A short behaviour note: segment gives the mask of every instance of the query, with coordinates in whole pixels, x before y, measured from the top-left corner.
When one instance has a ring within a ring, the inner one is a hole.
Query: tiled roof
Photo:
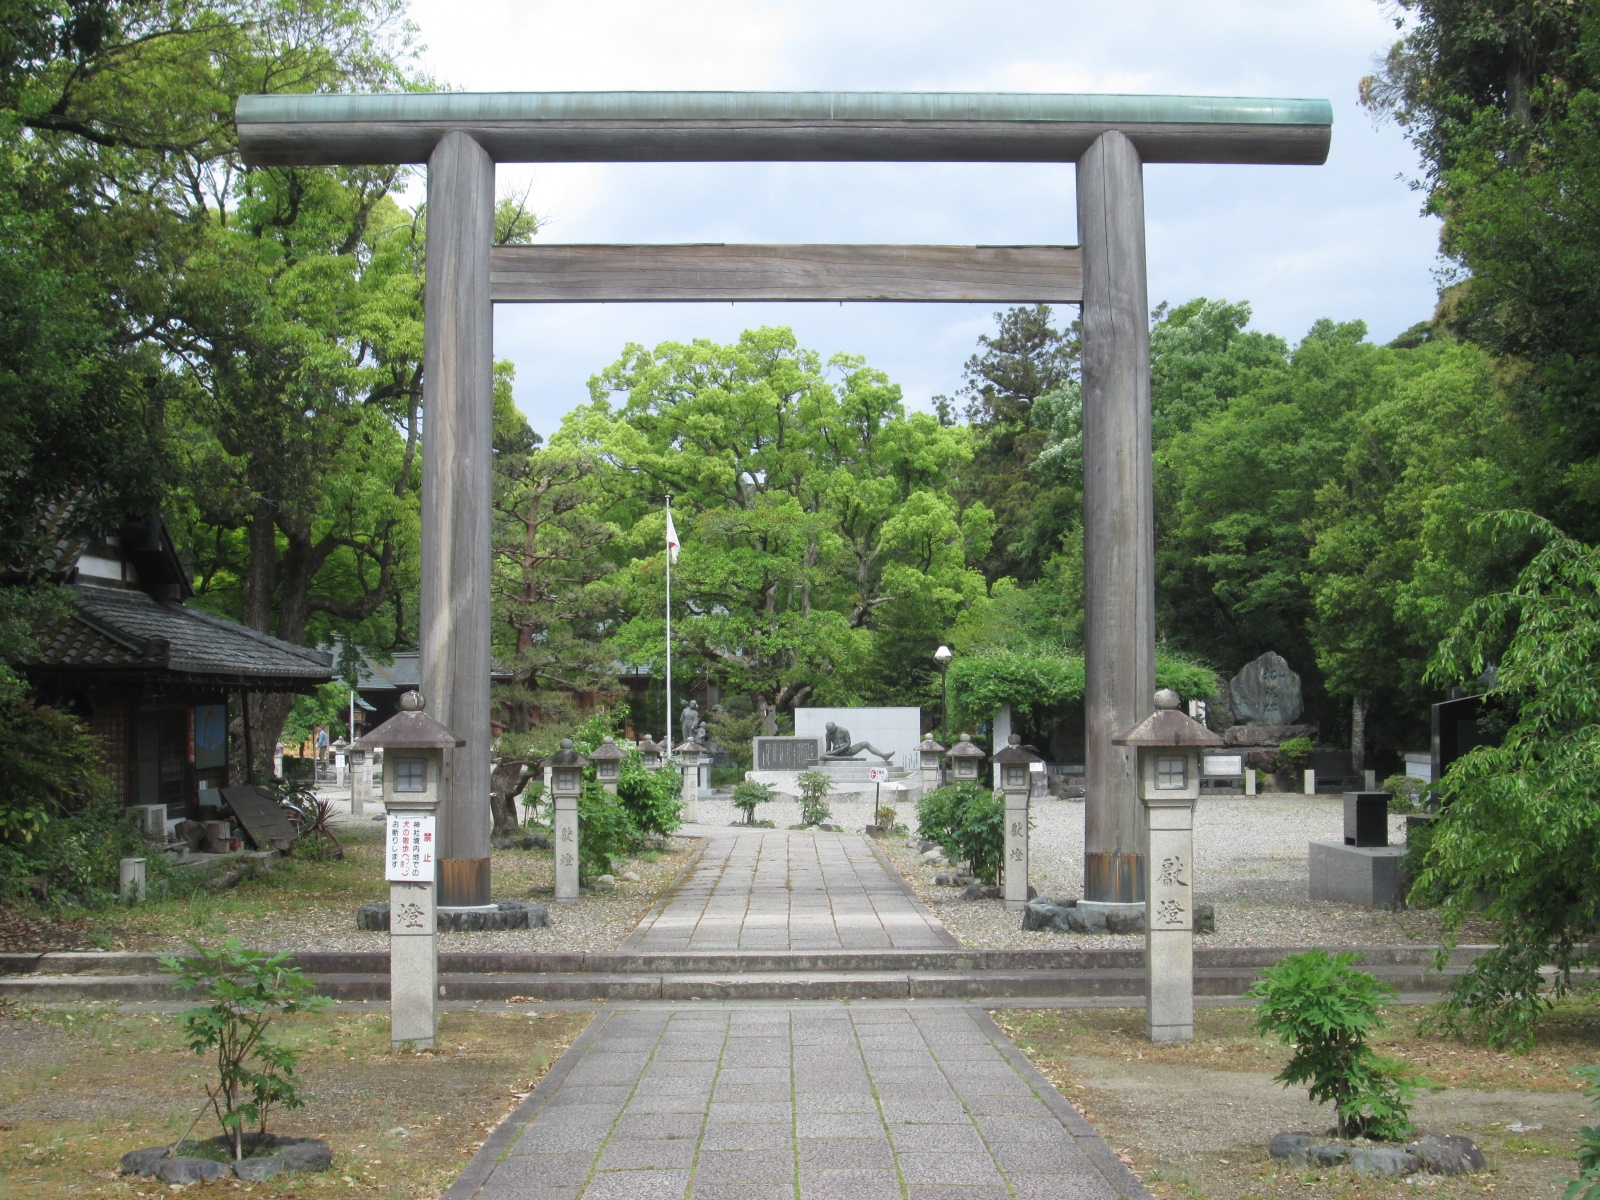
[[[143,592],[90,586],[71,587],[77,610],[71,617],[41,632],[41,650],[23,666],[51,668],[127,668],[163,670],[186,675],[318,683],[333,678],[332,656],[326,652],[294,645],[215,615],[171,601],[158,601]]]

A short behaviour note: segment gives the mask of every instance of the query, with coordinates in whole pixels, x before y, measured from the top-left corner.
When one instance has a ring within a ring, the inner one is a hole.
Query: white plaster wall
[[[914,706],[876,708],[838,708],[804,707],[795,709],[795,735],[826,738],[826,723],[831,721],[848,729],[853,742],[869,742],[878,749],[893,756],[892,761],[895,766],[914,768],[921,766],[916,747],[922,741],[920,709]]]

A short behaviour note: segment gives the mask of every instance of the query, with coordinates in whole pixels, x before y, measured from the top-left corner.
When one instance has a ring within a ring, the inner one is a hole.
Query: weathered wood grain
[[[467,134],[447,134],[432,155],[428,168],[427,285],[425,296],[424,400],[420,606],[421,687],[429,714],[467,740],[465,747],[446,752],[446,789],[439,816],[441,877],[440,904],[479,905],[489,901],[490,464],[492,457],[492,307],[489,282],[496,172],[489,154]]]
[[[815,301],[1077,303],[1082,297],[1082,254],[1073,246],[784,245],[660,244],[616,245],[551,244],[495,247],[491,259],[491,295],[496,302]]]
[[[1155,687],[1154,551],[1149,329],[1142,166],[1135,143],[1119,132],[1104,134],[1078,163],[1077,205],[1084,269],[1082,389],[1083,413],[1085,578],[1085,897],[1095,901],[1132,902],[1144,900],[1145,816],[1138,792],[1135,750],[1111,744],[1152,712]]]

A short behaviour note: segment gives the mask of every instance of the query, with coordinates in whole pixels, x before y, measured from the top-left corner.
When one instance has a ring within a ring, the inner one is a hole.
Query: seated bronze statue
[[[890,762],[892,755],[879,750],[866,741],[851,743],[849,730],[830,721],[826,726],[826,733],[824,759],[846,759],[853,758],[860,752],[864,750],[880,758],[886,763]]]

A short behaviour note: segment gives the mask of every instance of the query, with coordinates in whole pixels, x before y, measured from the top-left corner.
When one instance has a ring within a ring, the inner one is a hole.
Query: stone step
[[[439,957],[441,972],[452,974],[536,973],[663,974],[730,974],[734,973],[1072,971],[1143,968],[1143,948],[970,950],[672,953],[504,953],[442,952]],[[32,974],[133,976],[159,973],[160,953],[91,951],[0,955],[0,977]],[[292,955],[293,964],[313,974],[384,974],[389,966],[387,951],[367,952],[309,952]],[[1202,944],[1195,949],[1196,968],[1264,968],[1305,947],[1207,947]],[[1431,967],[1438,947],[1345,947],[1363,954],[1362,968],[1371,971],[1394,967]],[[1460,946],[1451,951],[1450,966],[1467,966],[1488,948],[1483,946]]]
[[[789,1000],[1143,997],[1145,972],[1139,966],[1088,969],[941,971],[837,971],[716,973],[556,972],[442,973],[441,998],[454,1001],[573,1000]],[[33,974],[0,977],[0,996],[18,1002],[119,1001],[175,1000],[185,997],[166,975]],[[319,992],[341,1001],[387,1001],[388,974],[365,971],[315,974]],[[1403,993],[1438,993],[1464,968],[1449,968],[1442,976],[1416,964],[1378,967],[1373,973]],[[1195,994],[1207,997],[1242,996],[1259,976],[1250,966],[1196,968]]]

